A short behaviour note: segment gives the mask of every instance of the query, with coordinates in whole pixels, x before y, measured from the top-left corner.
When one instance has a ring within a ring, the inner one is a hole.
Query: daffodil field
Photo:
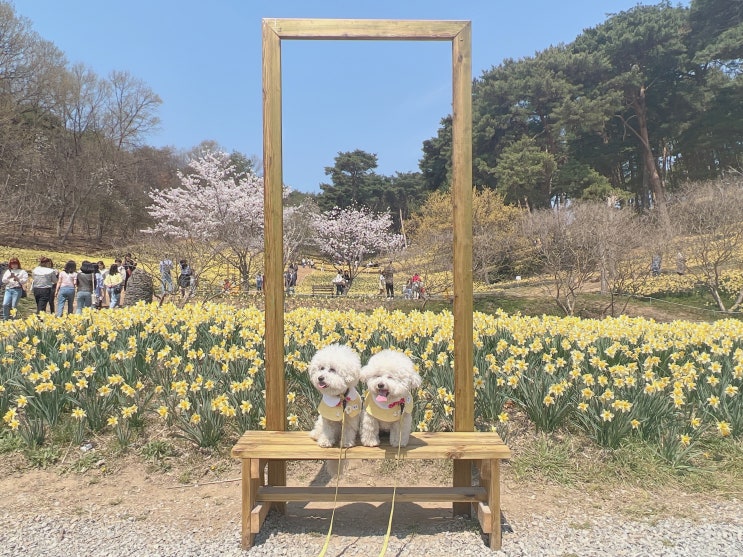
[[[687,294],[696,290],[704,291],[704,287],[697,282],[698,279],[689,274],[684,275],[672,274],[663,274],[655,277],[649,277],[641,285],[632,288],[637,294],[645,296],[652,296],[672,294]],[[722,292],[734,299],[743,287],[743,272],[736,270],[724,270],[720,276],[720,284]]]
[[[89,311],[60,319],[47,315],[0,323],[0,427],[32,448],[46,442],[53,428],[71,424],[79,441],[92,433],[110,431],[124,447],[136,432],[155,424],[204,448],[235,438],[244,430],[264,427],[264,314],[255,308],[242,309],[216,304],[176,306],[152,304],[111,311]],[[743,411],[740,390],[743,379],[743,323],[734,319],[708,323],[675,322],[667,324],[624,317],[600,320],[475,313],[474,318],[474,380],[476,428],[499,431],[506,437],[515,412],[527,417],[537,430],[550,431],[560,428],[580,431],[603,447],[616,447],[627,436],[637,436],[657,445],[660,454],[672,462],[682,461],[703,436],[739,437],[743,432]],[[362,363],[384,347],[402,350],[413,359],[424,380],[415,402],[414,425],[422,431],[451,430],[457,402],[453,393],[453,318],[450,312],[404,312],[379,309],[371,313],[303,308],[285,314],[287,429],[310,429],[318,398],[304,371],[315,350],[334,342],[347,343],[361,353]]]

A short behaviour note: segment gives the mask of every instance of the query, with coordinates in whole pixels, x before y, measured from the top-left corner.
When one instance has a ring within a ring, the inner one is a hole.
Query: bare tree
[[[298,206],[285,206],[283,220],[283,244],[284,252],[283,259],[285,265],[291,262],[295,262],[304,254],[313,253],[317,248],[312,240],[313,236],[313,230],[310,223],[319,215],[319,209],[315,203],[311,201],[307,201]]]
[[[656,226],[642,215],[629,208],[619,208],[610,201],[606,203],[595,202],[585,203],[576,216],[583,221],[575,225],[587,227],[594,237],[600,280],[601,293],[611,298],[603,311],[613,315],[624,312],[632,296],[638,293],[649,278],[647,261],[654,250],[647,242],[647,238],[656,238],[660,236],[657,232]],[[621,303],[617,303],[617,295],[625,295]]]
[[[0,10],[0,196],[13,202],[0,204],[0,214],[6,225],[15,225],[22,232],[27,225],[32,226],[49,205],[47,195],[48,181],[43,171],[45,161],[44,146],[48,142],[50,130],[58,123],[49,115],[50,96],[59,77],[64,70],[65,62],[63,54],[50,42],[42,40],[31,28],[30,22],[26,19],[17,17],[9,3],[1,2]]]
[[[552,280],[545,282],[544,289],[567,315],[574,315],[576,299],[585,286],[598,272],[601,259],[600,251],[597,247],[594,227],[591,223],[592,218],[590,205],[576,204],[568,208],[544,209],[531,213],[524,218],[524,233],[534,247],[542,266],[542,271],[550,276]]]
[[[157,127],[160,121],[156,113],[162,101],[143,81],[134,77],[127,72],[113,71],[108,78],[108,94],[105,105],[105,110],[102,116],[102,129],[105,138],[110,140],[116,150],[131,149],[139,146],[143,138]]]
[[[735,312],[743,303],[743,287],[736,293],[732,302],[728,302],[724,294],[722,280],[724,271],[731,269],[740,269],[743,264],[743,180],[738,175],[730,178],[712,182],[688,184],[672,201],[669,211],[677,230],[676,248],[686,262],[686,271],[704,285],[711,294],[721,312]]]

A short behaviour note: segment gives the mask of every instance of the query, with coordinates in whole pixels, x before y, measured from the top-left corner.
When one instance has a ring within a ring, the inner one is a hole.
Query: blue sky
[[[30,20],[35,31],[64,51],[70,63],[84,63],[103,77],[113,70],[124,70],[143,80],[162,98],[160,130],[146,138],[147,144],[188,150],[204,140],[215,140],[227,150],[262,157],[261,62],[261,18],[347,18],[472,20],[473,78],[507,58],[526,57],[553,44],[569,42],[584,29],[602,22],[606,16],[638,5],[637,0],[336,0],[320,1],[298,0],[145,0],[15,0],[16,13]],[[397,171],[417,171],[423,141],[435,135],[442,117],[451,112],[451,46],[450,42],[282,41],[284,182],[299,191],[319,191],[319,183],[328,181],[323,168],[333,165],[337,152],[361,149],[378,154],[380,173],[390,175]]]

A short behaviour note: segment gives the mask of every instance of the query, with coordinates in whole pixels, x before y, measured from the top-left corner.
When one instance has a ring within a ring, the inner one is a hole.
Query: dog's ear
[[[344,363],[343,372],[344,381],[348,384],[352,383],[355,385],[358,381],[361,368],[361,361],[360,356],[357,351],[352,349],[349,346],[347,354],[347,359]]]
[[[359,380],[359,374],[360,366],[356,365],[352,365],[351,367],[343,369],[342,374],[343,380],[349,387],[357,385]]]
[[[411,391],[420,387],[422,383],[422,378],[418,373],[413,370],[411,374],[408,376],[409,388]]]
[[[373,372],[370,367],[367,365],[361,368],[359,377],[361,381],[367,382],[369,378],[373,376]]]

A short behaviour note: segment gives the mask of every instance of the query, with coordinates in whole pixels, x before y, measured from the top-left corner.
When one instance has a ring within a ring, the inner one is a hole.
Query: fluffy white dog
[[[318,442],[320,447],[331,447],[340,440],[343,447],[350,447],[355,445],[359,427],[362,401],[356,389],[359,379],[361,367],[360,357],[357,352],[345,345],[332,344],[316,352],[310,362],[308,370],[312,384],[323,396],[318,409],[319,414],[314,427],[309,436]],[[343,440],[339,439],[343,429]]]
[[[412,424],[413,399],[412,391],[421,385],[421,378],[415,370],[413,362],[402,352],[386,349],[372,356],[361,371],[361,379],[366,383],[365,410],[362,416],[360,436],[362,444],[366,446],[376,446],[380,445],[379,430],[390,431],[390,446],[407,446]]]

